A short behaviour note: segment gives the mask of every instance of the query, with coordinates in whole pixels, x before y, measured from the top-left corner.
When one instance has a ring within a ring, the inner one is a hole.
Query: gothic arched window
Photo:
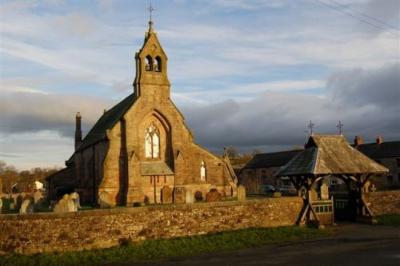
[[[147,57],[146,55],[145,62],[145,70],[148,71],[152,71],[153,69],[153,60],[151,56],[149,54]]]
[[[159,158],[160,152],[160,138],[158,129],[152,124],[146,129],[145,136],[145,157],[147,158],[156,159],[154,158]]]
[[[154,61],[154,70],[158,72],[161,72],[162,62],[160,57],[158,56],[157,56]]]
[[[200,177],[201,181],[206,181],[206,174],[207,174],[205,162],[203,161],[201,161],[200,170]]]

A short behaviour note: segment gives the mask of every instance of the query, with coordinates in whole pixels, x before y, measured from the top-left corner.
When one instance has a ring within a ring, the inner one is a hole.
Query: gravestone
[[[72,198],[67,194],[65,194],[62,199],[60,199],[58,203],[55,206],[53,212],[57,213],[76,212],[77,210],[77,206]]]
[[[70,194],[70,198],[73,202],[74,203],[74,207],[73,210],[76,211],[81,208],[80,203],[80,198],[78,193],[76,192],[72,192],[74,193]]]
[[[192,203],[194,202],[194,198],[193,193],[191,190],[187,190],[186,193],[186,198],[185,196],[186,200],[186,203]]]
[[[23,196],[20,194],[13,194],[14,201],[15,205],[15,208],[18,212],[20,210],[22,202],[23,202]]]
[[[237,188],[237,195],[238,201],[243,202],[241,201],[246,201],[246,190],[244,186],[243,185],[239,185]]]
[[[218,189],[211,189],[206,195],[206,201],[209,202],[216,202],[221,200],[222,196],[217,190]]]
[[[329,200],[329,187],[324,183],[323,183],[320,188],[321,196],[321,200]]]
[[[173,193],[172,189],[168,186],[164,186],[161,191],[162,203],[165,204],[169,204],[173,202],[173,197],[172,193]]]
[[[200,191],[196,191],[194,195],[194,199],[199,202],[204,200],[203,193]]]
[[[28,198],[26,199],[25,199],[21,205],[19,212],[21,214],[32,214],[33,212],[33,200],[29,198]]]
[[[37,204],[44,199],[43,193],[39,190],[38,190],[36,192],[35,190],[33,197],[34,199],[34,203]]]
[[[317,201],[318,199],[318,195],[314,188],[311,188],[309,192],[310,200],[313,201]]]
[[[370,180],[366,181],[363,187],[363,192],[365,193],[369,193],[370,191],[371,182],[369,181]]]
[[[174,192],[174,203],[185,203],[186,201],[186,189],[183,187],[175,187]]]

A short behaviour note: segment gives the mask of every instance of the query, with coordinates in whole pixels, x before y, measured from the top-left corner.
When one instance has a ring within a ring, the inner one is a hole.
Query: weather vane
[[[314,122],[313,124],[311,120],[310,120],[308,125],[307,126],[310,130],[310,135],[313,135],[313,129],[315,125]]]
[[[339,129],[339,134],[342,135],[342,130],[344,125],[342,124],[340,120],[339,121],[336,127]]]

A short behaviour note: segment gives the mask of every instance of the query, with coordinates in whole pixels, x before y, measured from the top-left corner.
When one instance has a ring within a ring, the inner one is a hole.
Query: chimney
[[[363,140],[362,136],[355,136],[354,141],[354,146],[358,146],[362,144],[364,144],[364,140]]]
[[[75,138],[75,149],[76,151],[82,141],[82,137],[81,122],[81,116],[79,112],[76,115],[76,121]]]
[[[382,144],[383,143],[383,139],[382,136],[377,136],[376,141],[377,144]]]

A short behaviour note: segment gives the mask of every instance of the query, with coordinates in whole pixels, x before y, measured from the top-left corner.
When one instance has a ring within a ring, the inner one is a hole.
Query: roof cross
[[[310,120],[307,126],[310,130],[310,135],[313,135],[313,129],[315,125],[314,122],[313,124],[311,120]]]
[[[342,130],[344,125],[342,124],[340,120],[339,119],[337,126],[336,126],[339,130],[339,134],[342,135]]]
[[[149,7],[147,9],[149,12],[149,16],[150,20],[148,21],[152,22],[152,14],[154,10],[155,12],[154,6],[153,8],[152,3],[153,2],[149,1]]]

